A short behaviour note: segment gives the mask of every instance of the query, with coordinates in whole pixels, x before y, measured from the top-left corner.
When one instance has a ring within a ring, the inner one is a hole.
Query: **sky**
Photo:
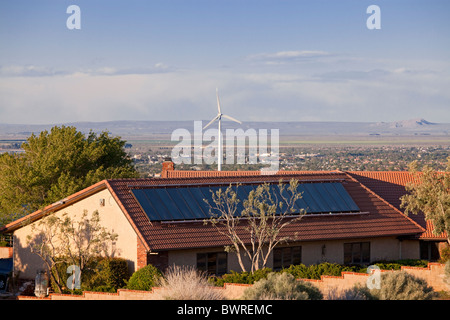
[[[216,91],[218,87],[223,112],[242,121],[334,121],[385,122],[421,118],[434,122],[450,122],[450,0],[340,0],[125,0],[2,0],[0,4],[0,123],[31,124],[49,124],[82,121],[147,120],[210,120],[217,114]],[[366,21],[372,22],[374,11],[366,12],[371,4],[379,7],[379,29],[369,29]],[[70,29],[74,11],[66,11],[71,4],[80,7],[79,29]]]

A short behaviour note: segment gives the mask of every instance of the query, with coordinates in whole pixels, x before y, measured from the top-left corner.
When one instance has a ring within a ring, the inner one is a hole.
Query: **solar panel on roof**
[[[210,217],[210,208],[205,201],[205,198],[210,205],[215,205],[211,194],[217,192],[221,187],[224,192],[228,186],[188,186],[178,187],[165,186],[140,189],[131,189],[132,193],[144,212],[145,212],[151,221],[165,221],[198,220],[206,219]],[[295,203],[294,207],[297,213],[302,209],[311,214],[318,213],[335,213],[356,212],[360,211],[358,207],[341,183],[337,182],[327,182],[325,183],[302,183],[298,185],[298,191],[302,194],[302,198],[298,199]],[[239,200],[236,215],[240,215],[244,207],[243,203],[247,199],[250,192],[256,189],[258,185],[245,184],[238,187],[234,186],[234,191],[237,191],[237,196]],[[278,184],[271,184],[269,191],[274,199],[282,199]],[[289,199],[291,194],[285,189],[283,192],[283,196]]]

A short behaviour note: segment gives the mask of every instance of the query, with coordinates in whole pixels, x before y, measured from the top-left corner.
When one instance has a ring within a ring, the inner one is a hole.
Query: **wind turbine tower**
[[[221,121],[222,117],[224,117],[237,123],[242,124],[242,122],[230,116],[223,114],[222,115],[221,109],[218,91],[217,87],[216,89],[216,93],[217,101],[218,112],[217,116],[210,121],[206,126],[204,126],[203,130],[210,126],[213,122],[218,121],[218,133],[219,131],[218,148],[217,154],[218,160],[218,171],[221,171],[221,167],[223,158],[223,154],[222,145],[223,140],[221,130]]]

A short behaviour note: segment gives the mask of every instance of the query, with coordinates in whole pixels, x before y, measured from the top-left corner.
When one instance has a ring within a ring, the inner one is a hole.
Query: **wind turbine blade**
[[[242,122],[230,116],[226,115],[222,115],[223,117],[228,118],[228,119],[238,123],[241,124],[242,124]]]
[[[217,100],[218,110],[219,114],[221,114],[221,110],[219,97],[218,92],[218,88],[216,88],[216,94]]]
[[[220,115],[220,114],[218,115],[213,119],[205,126],[204,125],[203,130],[207,128],[209,126],[215,121],[218,119],[219,119]]]

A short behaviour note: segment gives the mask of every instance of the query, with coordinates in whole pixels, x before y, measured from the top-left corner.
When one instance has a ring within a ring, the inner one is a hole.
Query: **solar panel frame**
[[[210,218],[209,211],[210,211],[210,207],[205,203],[204,199],[207,199],[210,205],[214,205],[210,191],[206,193],[206,196],[202,189],[207,189],[208,191],[211,187],[193,187],[195,188],[190,188],[190,191],[194,198],[194,199],[200,208],[203,214],[204,219],[205,218]]]
[[[316,190],[317,190],[325,205],[326,209],[327,210],[323,212],[340,212],[337,205],[333,199],[336,194],[337,193],[333,193],[325,186],[329,185],[325,183],[321,183],[319,184],[315,184],[313,185]]]
[[[204,214],[204,213],[202,208],[190,191],[189,188],[178,188],[178,191],[180,195],[185,201],[186,204],[188,204],[192,213],[191,219],[195,220],[196,219],[204,219],[208,217]]]
[[[141,189],[134,189],[132,190],[131,190],[133,195],[137,201],[143,211],[148,215],[150,220],[162,220],[162,217],[160,217],[156,210],[152,205],[148,198],[146,193]]]
[[[360,211],[360,209],[354,201],[341,183],[339,183],[334,185],[336,189],[337,189],[340,196],[344,201],[349,208],[350,208],[349,212],[355,212]]]
[[[164,187],[133,189],[131,191],[141,208],[147,215],[151,221],[170,221],[207,219],[211,217],[210,210],[214,210],[203,200],[206,199],[212,207],[214,206],[213,195],[221,188],[224,193],[228,186],[202,186]],[[302,197],[296,200],[294,204],[295,213],[299,213],[302,208],[309,214],[356,212],[361,211],[347,191],[340,182],[321,182],[319,183],[300,183],[297,190],[302,193]],[[236,193],[239,200],[236,209],[235,216],[240,216],[244,207],[244,202],[248,197],[250,192],[258,187],[258,184],[244,184],[238,186],[234,184],[233,188]],[[278,184],[274,183],[270,185],[269,193],[275,199],[282,201],[282,195]],[[283,188],[283,194],[285,198],[290,199],[290,192]],[[282,212],[277,208],[279,215]]]
[[[346,203],[344,201],[341,196],[339,191],[335,188],[336,184],[324,184],[324,188],[329,192],[329,194],[333,195],[331,198],[334,203],[336,204],[337,208],[338,211],[342,212],[346,211],[347,207]]]
[[[192,212],[190,208],[186,203],[184,199],[180,194],[178,191],[178,188],[167,188],[166,190],[169,196],[175,204],[176,204],[181,215],[180,219],[186,220],[190,220],[194,217]]]
[[[150,198],[150,196],[157,201],[152,202],[152,204],[155,208],[159,215],[160,216],[165,220],[173,220],[173,216],[172,215],[166,206],[163,199],[160,197],[159,193],[161,189],[157,188],[153,189],[149,189],[145,190],[149,193],[148,197]]]

